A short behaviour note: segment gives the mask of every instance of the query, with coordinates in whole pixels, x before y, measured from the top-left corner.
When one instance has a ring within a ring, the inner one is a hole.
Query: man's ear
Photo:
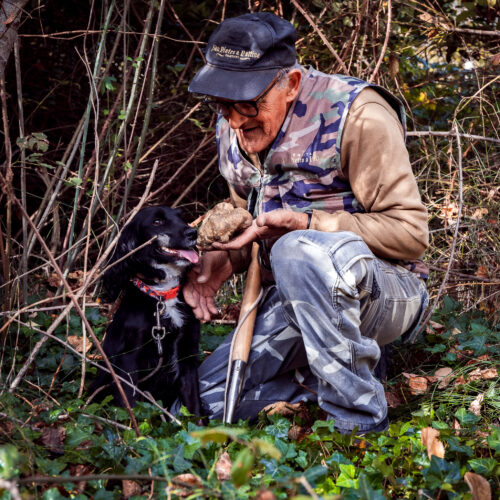
[[[286,99],[287,103],[291,102],[295,99],[298,94],[300,87],[300,85],[302,74],[300,70],[296,68],[293,69],[288,72],[288,84],[287,88]]]

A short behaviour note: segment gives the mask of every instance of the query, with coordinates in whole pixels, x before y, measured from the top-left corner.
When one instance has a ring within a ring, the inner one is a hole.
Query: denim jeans
[[[383,386],[372,374],[380,356],[380,347],[416,329],[429,301],[424,282],[408,270],[375,257],[361,238],[350,232],[325,232],[306,230],[287,233],[275,243],[271,252],[271,266],[276,284],[270,287],[259,305],[251,350],[236,418],[253,419],[264,406],[277,401],[316,401],[335,421],[335,427],[341,432],[382,430],[387,426],[387,408]],[[226,376],[231,335],[201,365],[199,370],[201,398],[211,418],[222,418]]]

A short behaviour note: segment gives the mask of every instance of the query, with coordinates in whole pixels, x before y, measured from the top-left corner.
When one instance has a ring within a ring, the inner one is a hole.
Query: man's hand
[[[188,281],[183,289],[183,294],[187,304],[191,306],[196,317],[202,321],[209,321],[218,311],[214,303],[214,298],[215,294],[223,283],[233,274],[232,265],[227,251],[211,251],[202,255],[199,262],[191,271],[188,277]]]
[[[214,242],[212,247],[222,250],[237,250],[254,241],[277,237],[294,230],[303,229],[307,229],[308,217],[307,213],[296,212],[289,210],[279,209],[259,215],[253,222],[251,226],[238,236],[225,244]]]

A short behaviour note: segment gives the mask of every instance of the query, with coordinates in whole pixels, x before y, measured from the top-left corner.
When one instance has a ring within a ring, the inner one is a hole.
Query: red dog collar
[[[163,291],[159,291],[154,289],[137,278],[132,279],[132,283],[136,286],[143,292],[157,299],[166,301],[177,297],[178,293],[180,289],[180,285],[171,289]]]

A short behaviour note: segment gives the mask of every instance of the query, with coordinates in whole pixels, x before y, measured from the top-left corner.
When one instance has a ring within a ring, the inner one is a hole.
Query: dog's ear
[[[110,302],[116,300],[118,296],[132,276],[135,273],[132,268],[133,259],[125,256],[137,247],[137,233],[133,223],[129,223],[122,231],[116,246],[114,252],[108,261],[105,267],[112,266],[103,275],[103,282],[107,298]]]

